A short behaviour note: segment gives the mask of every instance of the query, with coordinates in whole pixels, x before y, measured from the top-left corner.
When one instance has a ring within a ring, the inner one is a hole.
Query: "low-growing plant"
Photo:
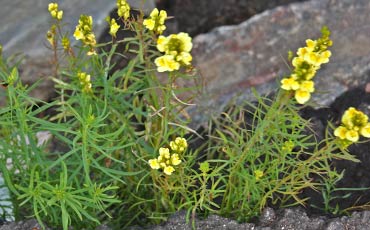
[[[327,49],[332,45],[329,31],[325,26],[322,30],[322,37],[316,40],[306,40],[306,47],[300,48],[292,62],[293,68],[291,76],[281,79],[281,88],[271,97],[263,97],[255,93],[256,102],[232,106],[219,117],[210,120],[208,132],[202,136],[187,126],[191,120],[186,108],[191,106],[199,86],[185,87],[179,81],[197,81],[197,74],[191,64],[192,37],[185,33],[162,35],[166,28],[167,12],[154,9],[146,19],[141,11],[137,16],[130,15],[130,5],[124,0],[117,0],[118,18],[107,18],[112,41],[98,45],[93,30],[93,17],[82,14],[72,36],[81,43],[73,46],[62,22],[65,15],[56,3],[50,3],[48,8],[53,22],[46,36],[52,55],[50,64],[54,71],[50,78],[54,83],[57,95],[50,103],[31,97],[29,93],[36,88],[39,82],[29,86],[23,85],[17,69],[18,63],[0,56],[0,76],[5,105],[0,108],[0,169],[6,185],[10,192],[13,206],[13,215],[17,220],[34,216],[41,225],[67,229],[72,226],[76,229],[92,229],[102,223],[110,223],[114,229],[120,229],[133,225],[148,225],[162,222],[171,214],[182,209],[187,210],[187,217],[193,220],[196,215],[218,214],[245,221],[257,216],[267,204],[281,207],[291,205],[304,205],[309,197],[302,197],[301,192],[307,188],[318,190],[326,189],[328,197],[341,176],[330,164],[333,159],[359,161],[346,150],[349,145],[359,141],[360,135],[370,138],[370,124],[366,115],[352,107],[344,114],[341,127],[328,126],[324,140],[316,140],[309,121],[301,117],[299,111],[309,99],[314,90],[313,78],[321,65],[328,62],[332,53]],[[134,36],[118,39],[116,34],[120,30],[134,31]],[[116,58],[129,59],[124,68],[117,68]],[[124,46],[124,52],[118,52],[117,46]],[[331,209],[328,202],[325,208]]]

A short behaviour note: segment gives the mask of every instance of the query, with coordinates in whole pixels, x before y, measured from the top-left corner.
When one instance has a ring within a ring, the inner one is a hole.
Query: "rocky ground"
[[[277,79],[289,73],[289,68],[286,62],[287,50],[294,50],[303,45],[305,39],[318,37],[321,26],[326,25],[331,29],[334,44],[332,48],[333,56],[330,63],[323,67],[316,78],[318,87],[313,100],[315,108],[308,108],[302,111],[304,117],[311,118],[319,136],[322,134],[328,120],[338,123],[343,111],[351,105],[370,115],[370,44],[368,38],[370,34],[370,2],[366,0],[322,0],[300,1],[281,0],[277,1],[257,1],[229,0],[227,6],[224,0],[203,1],[195,0],[158,0],[158,6],[167,10],[176,18],[169,22],[169,32],[185,31],[195,36],[193,54],[195,63],[205,84],[204,92],[197,100],[198,106],[192,110],[195,123],[203,124],[207,117],[219,113],[230,98],[236,96],[241,100],[252,100],[250,88],[255,86],[260,93],[267,93],[275,90]],[[320,212],[316,209],[310,208],[310,204],[319,205],[323,202],[321,196],[318,192],[305,191],[305,194],[311,196],[311,200],[307,207],[280,209],[282,210],[265,209],[260,218],[252,223],[237,223],[236,221],[213,215],[206,219],[194,221],[197,229],[254,229],[258,230],[283,229],[326,229],[330,230],[359,229],[370,229],[370,211],[357,210],[349,216],[334,217]],[[346,170],[344,178],[337,186],[363,188],[370,187],[370,142],[352,146],[350,150],[362,163],[332,162],[338,170]],[[147,229],[165,230],[176,229],[191,229],[191,225],[185,221],[185,212],[177,212],[162,225],[148,227]],[[339,202],[342,208],[363,204],[370,201],[370,191],[353,192],[350,197]],[[0,229],[32,229],[40,226],[33,220],[24,222],[5,224]],[[100,229],[110,229],[104,225]],[[218,7],[223,3],[226,7]],[[339,200],[334,200],[333,205]],[[138,227],[133,229],[143,229]]]

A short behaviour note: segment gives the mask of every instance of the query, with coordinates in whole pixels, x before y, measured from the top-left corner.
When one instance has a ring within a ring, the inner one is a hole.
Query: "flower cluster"
[[[76,27],[74,34],[75,39],[77,40],[81,40],[84,44],[85,45],[90,47],[90,51],[89,51],[88,55],[96,54],[94,48],[96,44],[95,36],[92,30],[93,24],[93,20],[91,16],[85,15],[81,15],[79,20],[79,24]]]
[[[58,4],[56,3],[50,3],[48,6],[48,10],[53,18],[54,18],[60,21],[60,19],[61,21],[63,16],[63,12],[62,10],[58,11]]]
[[[157,158],[151,159],[148,162],[151,168],[154,169],[158,169],[162,168],[164,173],[167,175],[171,175],[175,170],[176,169],[172,166],[176,166],[180,164],[181,162],[179,155],[185,151],[188,145],[186,139],[179,137],[178,136],[175,140],[170,142],[170,148],[163,148],[163,147],[159,149],[159,155]],[[171,149],[172,152],[170,152],[170,149]]]
[[[120,28],[120,24],[119,26],[114,18],[111,19],[109,16],[106,19],[106,20],[108,23],[110,27],[109,33],[112,37],[116,37],[116,34],[119,28]]]
[[[189,65],[192,60],[192,56],[191,56],[190,52],[192,48],[192,44],[191,37],[186,33],[181,32],[177,34],[172,34],[166,37],[164,36],[159,36],[157,43],[157,48],[160,52],[164,52],[164,55],[155,59],[155,63],[157,67],[158,72],[162,72],[169,71],[179,70],[180,66],[185,66]]]
[[[88,93],[91,92],[91,86],[92,88],[91,80],[91,76],[84,72],[78,72],[77,76],[79,81],[82,88],[82,92],[84,93]]]
[[[299,104],[303,104],[309,100],[311,96],[311,93],[315,91],[314,84],[312,79],[322,64],[329,62],[329,57],[331,56],[331,52],[327,49],[333,44],[329,37],[331,32],[325,27],[323,27],[322,32],[322,37],[316,40],[312,40],[310,39],[306,40],[306,47],[299,48],[297,52],[297,57],[293,58],[292,63],[294,67],[292,74],[288,77],[281,80],[281,88],[285,90],[290,90],[295,91],[295,98]]]
[[[116,4],[117,6],[117,12],[119,17],[123,17],[126,21],[129,18],[130,14],[130,6],[127,2],[126,0],[117,0]]]
[[[361,135],[365,137],[370,138],[370,124],[368,121],[368,116],[366,115],[362,112],[352,107],[349,107],[344,113],[341,120],[342,124],[337,128],[335,129],[334,134],[336,136],[343,140],[349,141],[350,143],[359,141],[360,134]]]
[[[157,7],[156,9],[155,7],[151,13],[149,18],[144,20],[143,23],[144,26],[148,29],[155,32],[157,34],[162,34],[166,27],[164,24],[166,19],[167,19],[167,14],[165,10],[158,11]]]

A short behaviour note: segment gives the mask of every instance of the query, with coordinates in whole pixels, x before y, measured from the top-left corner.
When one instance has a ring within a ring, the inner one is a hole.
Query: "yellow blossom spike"
[[[166,27],[164,24],[166,19],[167,19],[167,15],[166,11],[162,10],[160,11],[156,8],[155,7],[151,13],[149,18],[144,20],[143,23],[144,26],[148,29],[158,34],[162,34]]]
[[[109,16],[106,19],[106,20],[108,23],[110,27],[109,33],[112,37],[116,37],[116,35],[120,27],[114,18],[111,19]]]
[[[129,4],[128,4],[126,0],[117,0],[116,4],[117,6],[117,13],[119,17],[123,17],[125,21],[126,20],[130,17],[130,9],[131,9]]]
[[[298,55],[292,59],[292,64],[294,68],[290,78],[285,78],[281,80],[281,88],[288,91],[292,90],[295,91],[295,98],[299,104],[303,104],[307,102],[311,97],[311,93],[315,91],[314,86],[314,82],[310,80],[315,76],[316,72],[322,64],[329,62],[329,57],[331,56],[331,52],[327,49],[332,43],[329,37],[330,33],[327,28],[322,28],[322,37],[316,40],[306,39],[306,47],[299,48],[296,53]]]

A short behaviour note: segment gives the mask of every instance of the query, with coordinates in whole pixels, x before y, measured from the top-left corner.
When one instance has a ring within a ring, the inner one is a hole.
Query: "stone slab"
[[[105,19],[116,6],[116,0],[14,0],[2,0],[0,10],[0,42],[3,46],[3,55],[6,57],[18,53],[24,54],[25,58],[20,67],[21,71],[21,77],[24,83],[29,85],[40,79],[45,79],[36,90],[31,93],[31,95],[43,100],[49,100],[53,93],[52,82],[46,79],[52,74],[52,69],[49,63],[53,54],[46,46],[47,42],[45,35],[53,22],[48,10],[48,3],[55,2],[59,4],[59,10],[63,10],[63,23],[65,23],[65,31],[69,31],[72,44],[76,43],[72,35],[77,24],[80,14],[92,15],[94,21],[93,30],[97,38],[98,38],[107,26]],[[154,0],[127,0],[133,9],[143,9],[145,13],[151,11],[155,6]]]
[[[272,91],[279,87],[278,83],[281,77],[288,75],[291,67],[287,63],[287,52],[290,50],[294,52],[300,47],[305,45],[306,38],[319,38],[321,26],[327,25],[332,32],[332,39],[334,44],[331,49],[333,54],[330,62],[322,67],[315,78],[316,88],[312,102],[326,107],[338,96],[350,88],[356,86],[365,85],[368,80],[366,74],[370,68],[370,0],[312,0],[306,2],[294,3],[263,12],[238,25],[219,27],[208,33],[199,35],[193,39],[194,44],[193,53],[196,65],[205,83],[204,95],[200,97],[197,110],[200,110],[195,117],[196,122],[205,121],[208,115],[220,112],[227,101],[239,93],[239,100],[252,100],[251,88],[255,87],[260,93],[264,94]]]

